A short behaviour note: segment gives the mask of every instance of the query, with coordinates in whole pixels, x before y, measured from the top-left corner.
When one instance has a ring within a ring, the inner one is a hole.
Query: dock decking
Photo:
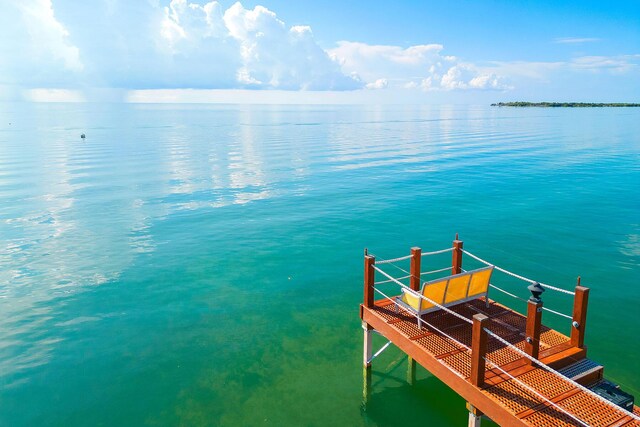
[[[373,283],[372,278],[365,278],[365,303],[361,305],[360,314],[365,332],[365,367],[370,366],[372,349],[367,349],[367,333],[374,330],[386,338],[469,402],[470,425],[478,425],[483,414],[503,426],[640,426],[638,406],[634,407],[635,417],[628,412],[595,396],[582,388],[573,381],[549,369],[557,370],[585,359],[587,349],[582,345],[583,335],[577,340],[539,324],[538,359],[542,364],[534,363],[523,355],[531,341],[526,317],[490,299],[488,305],[483,298],[461,303],[448,308],[422,315],[423,325],[419,328],[414,314],[398,308],[389,298],[375,300],[367,293],[366,286]],[[461,318],[472,320],[478,314],[487,316],[482,325],[487,332],[481,358],[474,354],[478,332],[473,333],[475,325]],[[584,385],[602,376],[602,368],[576,381]],[[479,383],[477,361],[486,359],[486,368],[481,367]],[[495,338],[492,333],[507,341],[509,346]]]

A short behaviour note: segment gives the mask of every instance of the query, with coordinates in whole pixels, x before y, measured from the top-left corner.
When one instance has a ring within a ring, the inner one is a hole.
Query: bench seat
[[[402,295],[395,298],[396,307],[396,311],[401,307],[415,314],[418,319],[418,324],[421,328],[421,315],[440,309],[438,306],[429,301],[430,300],[442,306],[446,307],[458,304],[467,301],[483,297],[488,301],[488,293],[490,281],[494,266],[488,266],[482,268],[430,281],[424,283],[420,292],[421,295],[428,299],[421,298],[416,293],[406,289],[402,289]]]

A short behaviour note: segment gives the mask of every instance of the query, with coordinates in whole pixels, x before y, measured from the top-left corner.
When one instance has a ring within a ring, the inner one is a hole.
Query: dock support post
[[[411,248],[411,253],[410,278],[410,286],[412,290],[416,291],[420,291],[421,273],[421,248],[417,247]]]
[[[539,357],[539,350],[541,326],[542,308],[543,304],[541,300],[533,301],[530,299],[527,303],[526,338],[525,341],[525,352],[533,358],[538,359]],[[532,360],[527,360],[530,365],[534,363]]]
[[[580,278],[578,278],[578,286],[576,286],[575,291],[573,311],[571,334],[570,338],[572,346],[584,348],[584,344],[586,325],[587,310],[589,289],[580,285]]]
[[[416,378],[416,361],[410,356],[408,356],[407,380],[408,383],[413,386],[415,384]]]
[[[458,274],[462,272],[462,257],[463,241],[458,239],[458,235],[456,232],[455,240],[453,241],[452,262],[452,274]]]
[[[482,387],[484,384],[485,366],[485,358],[487,346],[487,334],[484,329],[487,324],[489,318],[485,315],[481,314],[476,314],[473,316],[472,335],[471,371],[470,376],[470,380],[472,384],[478,387]]]
[[[476,408],[474,406],[467,402],[466,406],[469,412],[468,425],[470,427],[480,427],[481,425],[481,418],[483,414],[483,413]]]
[[[370,392],[371,380],[371,362],[370,362],[373,352],[372,337],[372,333],[373,327],[368,324],[369,323],[362,321],[362,327],[364,331],[363,360],[363,402],[366,406]]]

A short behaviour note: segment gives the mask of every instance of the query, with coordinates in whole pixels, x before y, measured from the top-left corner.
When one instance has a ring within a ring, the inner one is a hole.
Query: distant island
[[[640,107],[640,103],[584,103],[570,102],[566,103],[554,102],[500,102],[491,104],[491,106],[506,107],[570,107],[574,108],[595,107]]]

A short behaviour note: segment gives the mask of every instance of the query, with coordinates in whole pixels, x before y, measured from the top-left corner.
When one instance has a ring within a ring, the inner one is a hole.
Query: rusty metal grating
[[[452,327],[467,323],[460,319],[442,310],[436,311],[422,316],[423,319],[435,327],[441,330],[445,328]]]
[[[539,427],[583,427],[583,425],[559,410],[552,406],[548,406],[543,409],[532,414],[523,419],[527,423],[532,426]]]
[[[623,427],[640,427],[640,421],[638,421],[634,419],[633,419],[628,422],[624,424],[623,423]],[[634,414],[639,415],[640,415],[640,411],[636,408],[638,407],[634,407]]]
[[[513,413],[521,415],[524,424],[535,426],[577,426],[581,424],[517,382],[521,382],[549,399],[562,399],[557,404],[563,409],[590,425],[599,426],[620,425],[640,427],[640,423],[628,417],[622,409],[617,410],[586,393],[579,391],[570,383],[543,369],[522,366],[516,362],[511,370],[513,376],[520,372],[516,381],[501,375],[492,382],[500,381],[481,392]],[[471,358],[469,352],[461,346],[424,323],[419,329],[415,316],[401,309],[397,312],[394,303],[378,301],[371,309],[379,319],[384,320],[386,331],[390,332],[392,328],[421,347],[424,352],[432,355],[455,372],[466,378],[470,375]],[[523,351],[525,346],[524,335],[526,317],[493,302],[488,308],[482,300],[474,300],[450,308],[468,319],[479,312],[489,315],[488,329]],[[472,339],[472,326],[442,309],[423,316],[424,320],[469,347]],[[502,366],[521,359],[521,355],[497,340],[488,337],[487,360]],[[543,325],[541,332],[541,350],[565,344],[569,341],[568,337]],[[640,415],[640,409],[634,406],[634,412]],[[492,369],[490,363],[486,369]],[[492,374],[498,374],[496,369]]]
[[[461,348],[454,344],[448,339],[445,338],[438,334],[433,334],[428,336],[416,339],[416,342],[426,349],[429,353],[437,357],[459,349]]]
[[[517,379],[530,386],[544,396],[551,399],[575,388],[573,385],[564,379],[557,376],[557,375],[543,369],[535,369],[517,377]]]
[[[509,325],[505,325],[504,323],[498,322],[492,319],[488,320],[488,329],[493,332],[501,336],[501,337],[505,337],[516,334],[520,331]]]
[[[547,345],[547,348],[562,344],[569,341],[569,337],[566,336],[554,330],[549,329],[545,331],[543,328],[540,338],[541,344]]]
[[[496,340],[491,340],[488,348],[486,358],[490,361],[500,366],[502,366],[520,359],[523,359],[521,355],[515,351],[505,346],[501,343]]]
[[[603,403],[599,400],[584,392],[579,392],[559,402],[559,405],[578,418],[590,425],[606,426],[623,418],[624,414],[623,410],[614,410],[609,406]]]
[[[380,306],[374,306],[373,309],[381,318],[388,322],[396,319],[404,315],[401,313],[396,313],[393,305],[387,305],[382,307]]]
[[[470,319],[474,316],[473,315],[477,314],[477,310],[474,310],[469,304],[465,303],[461,303],[454,306],[449,307],[450,310],[459,314],[469,319]]]
[[[471,347],[472,335],[472,329],[471,325],[464,324],[455,327],[449,328],[445,331],[447,335],[451,336],[454,339],[468,347]]]
[[[520,331],[526,331],[526,317],[523,316],[513,311],[509,311],[495,317],[495,319],[505,323],[516,329]]]
[[[442,361],[466,378],[470,376],[470,372],[471,358],[469,354],[465,350],[465,352],[456,353],[441,359],[440,360]]]
[[[485,392],[500,402],[514,413],[519,413],[536,406],[542,402],[540,398],[529,392],[512,380],[507,380],[486,389]]]
[[[417,320],[415,318],[412,320],[405,320],[398,322],[392,323],[391,326],[396,329],[400,331],[405,335],[409,337],[414,337],[420,335],[426,331],[420,329],[417,324]]]
[[[467,304],[475,309],[474,311],[478,311],[483,313],[490,317],[496,316],[508,310],[509,309],[505,307],[490,300],[489,306],[488,308],[484,300],[485,299],[478,299],[468,302]]]

